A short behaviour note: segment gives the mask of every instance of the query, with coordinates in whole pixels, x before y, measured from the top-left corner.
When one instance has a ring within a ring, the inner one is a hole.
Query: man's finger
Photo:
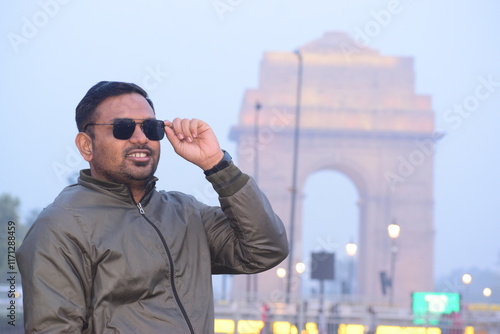
[[[165,127],[164,127],[167,138],[171,144],[174,148],[175,149],[180,142],[181,141],[176,135],[173,128],[173,123],[169,121],[165,121]]]
[[[191,132],[191,128],[190,125],[192,121],[189,119],[183,119],[181,122],[181,130],[184,138],[189,142],[191,142],[193,138],[193,136]]]
[[[178,118],[175,118],[172,122],[172,127],[171,127],[173,131],[179,140],[183,140],[184,139],[184,135],[182,131],[182,119]]]
[[[197,119],[192,119],[190,123],[190,131],[193,138],[196,138],[198,135],[198,131],[200,127],[203,123],[203,122]]]

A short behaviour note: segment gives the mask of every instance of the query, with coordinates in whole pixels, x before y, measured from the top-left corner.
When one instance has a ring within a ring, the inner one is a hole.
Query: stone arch
[[[298,62],[297,54],[292,52],[267,52],[261,63],[259,88],[246,91],[239,119],[239,124],[232,128],[230,137],[238,143],[237,161],[240,167],[251,174],[256,171],[255,160],[258,156],[258,182],[289,231],[292,223],[290,219],[294,126],[298,89],[298,67],[302,66],[299,145],[297,177],[297,201],[294,225],[297,231],[290,243],[297,244],[297,235],[301,232],[302,202],[302,191],[306,178],[316,171],[327,168],[339,171],[351,179],[359,191],[360,226],[358,265],[358,290],[366,303],[388,303],[389,299],[381,289],[380,272],[390,272],[391,242],[387,234],[387,225],[397,219],[402,231],[397,242],[401,245],[396,264],[399,270],[395,270],[393,302],[409,306],[412,291],[433,291],[433,174],[435,137],[434,128],[434,116],[428,96],[414,94],[413,59],[405,57],[384,56],[373,50],[364,47],[348,55],[344,53],[346,44],[357,45],[348,35],[341,33],[327,33],[323,37],[300,48],[302,64]],[[284,286],[273,270],[258,276],[258,295],[267,300],[283,295]],[[235,277],[235,292],[245,291],[245,283]],[[265,142],[254,133],[260,133],[266,128],[267,134]],[[294,258],[285,260],[296,262],[299,251],[294,251]],[[417,154],[420,159],[417,164],[411,161]]]

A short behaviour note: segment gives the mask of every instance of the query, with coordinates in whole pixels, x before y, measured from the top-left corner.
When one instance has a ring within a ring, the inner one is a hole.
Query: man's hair
[[[93,122],[96,118],[95,111],[99,104],[109,97],[124,95],[124,94],[137,93],[144,97],[154,111],[153,103],[148,96],[147,92],[136,84],[123,82],[107,81],[101,81],[90,88],[86,94],[77,106],[75,115],[77,127],[79,132],[83,132],[86,125]]]

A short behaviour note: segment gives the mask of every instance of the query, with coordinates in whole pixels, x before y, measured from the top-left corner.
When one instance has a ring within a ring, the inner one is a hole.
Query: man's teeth
[[[129,157],[133,157],[140,158],[147,157],[147,154],[145,153],[133,153],[128,155]]]

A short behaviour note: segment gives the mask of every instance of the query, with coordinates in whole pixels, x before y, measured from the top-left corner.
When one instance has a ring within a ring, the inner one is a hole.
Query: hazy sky
[[[155,104],[159,118],[192,117],[204,119],[214,127],[223,148],[235,153],[235,143],[227,139],[231,126],[236,125],[244,91],[257,86],[259,63],[265,51],[290,51],[321,37],[326,31],[344,31],[353,35],[376,23],[380,28],[364,43],[385,55],[414,57],[417,94],[431,95],[436,116],[436,129],[447,134],[438,145],[435,162],[435,187],[436,275],[445,275],[455,268],[499,268],[500,206],[498,202],[500,159],[499,111],[500,99],[500,3],[495,0],[462,1],[332,0],[299,1],[257,0],[180,0],[110,1],[27,0],[0,2],[0,108],[3,124],[0,131],[4,149],[0,162],[0,193],[7,192],[21,198],[23,218],[33,209],[40,209],[49,203],[67,183],[67,177],[85,165],[78,155],[73,143],[76,132],[73,109],[90,86],[101,80],[119,80],[136,82],[148,90]],[[158,171],[159,189],[175,189],[196,195],[202,200],[213,201],[201,172],[173,154],[168,142],[164,140],[162,160]],[[338,189],[348,188],[351,195],[333,191],[334,202],[347,198],[353,207],[356,196],[352,183],[341,176],[328,176],[312,177],[305,188],[307,197]],[[340,229],[338,244],[344,244],[356,228],[353,222]],[[352,211],[342,209],[334,219],[352,220]],[[310,250],[318,246],[314,244],[316,226],[307,231]]]

